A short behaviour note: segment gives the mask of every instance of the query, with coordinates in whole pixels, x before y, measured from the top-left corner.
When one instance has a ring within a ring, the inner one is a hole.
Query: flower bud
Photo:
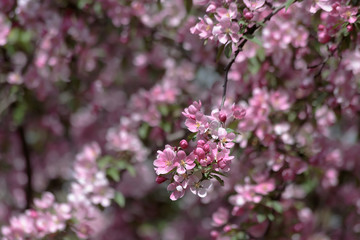
[[[168,179],[162,176],[158,176],[156,177],[156,181],[159,185],[160,184],[166,181]]]
[[[195,153],[199,158],[200,159],[204,159],[205,157],[205,153],[203,149],[198,147],[195,151]]]
[[[205,152],[209,152],[210,150],[210,148],[209,144],[204,144],[203,149]]]
[[[222,122],[226,122],[227,118],[226,114],[222,113],[220,113],[219,116],[219,120]]]
[[[188,146],[188,142],[184,139],[180,141],[180,146],[182,149],[186,149]]]
[[[353,25],[349,24],[351,25],[347,25],[347,27],[346,27],[348,32],[351,32],[353,29]]]
[[[325,26],[321,24],[318,26],[318,31],[323,31],[325,28]]]
[[[202,147],[205,143],[205,141],[203,140],[198,140],[197,145],[199,146],[197,147]]]
[[[246,12],[244,15],[244,16],[247,20],[251,20],[253,18],[254,14],[251,12]]]

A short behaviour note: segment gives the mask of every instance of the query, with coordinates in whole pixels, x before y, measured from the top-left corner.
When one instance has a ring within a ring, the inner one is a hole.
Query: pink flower
[[[10,28],[10,24],[6,23],[5,17],[4,15],[0,13],[0,46],[2,46],[6,44],[7,42],[7,36],[9,35],[11,27]]]
[[[195,155],[196,154],[192,153],[188,156],[185,155],[187,154],[183,151],[178,151],[177,154],[175,161],[177,164],[177,173],[180,174],[185,174],[187,170],[190,170],[194,168],[195,166],[195,162],[194,164],[195,159]]]
[[[329,0],[314,0],[314,2],[311,7],[310,10],[311,13],[316,13],[319,9],[320,8],[325,11],[327,12],[331,12],[332,10],[332,2]]]
[[[96,205],[99,204],[104,207],[108,207],[110,205],[111,201],[110,200],[115,197],[114,196],[114,190],[109,187],[109,183],[104,173],[100,172],[98,172],[95,177],[95,179],[93,183],[93,188],[91,192],[91,196],[90,199],[92,203]]]
[[[239,42],[240,38],[240,34],[238,33],[240,29],[240,28],[237,22],[234,22],[225,20],[223,21],[222,21],[213,28],[213,35],[217,36],[219,40],[220,43],[225,44],[231,39],[234,43],[235,43]]]
[[[7,78],[7,82],[11,84],[21,84],[23,83],[23,79],[21,75],[20,74],[16,72],[12,72],[11,74],[10,72]]]
[[[186,118],[195,119],[196,114],[201,111],[201,101],[198,102],[194,101],[187,109],[186,107],[182,113]]]
[[[174,151],[170,148],[167,148],[163,151],[158,151],[157,159],[154,162],[155,170],[158,175],[161,174],[166,174],[170,172],[175,166],[175,157],[176,155]]]
[[[235,138],[235,134],[231,132],[229,133],[227,132],[225,128],[219,128],[218,131],[217,135],[218,133],[219,146],[222,147],[229,149],[233,147],[236,144],[233,142]]]
[[[230,22],[233,20],[231,19],[236,19],[238,13],[237,9],[237,5],[235,3],[231,3],[229,6],[229,9],[223,8],[217,8],[216,11],[216,16],[215,14],[216,19],[220,22],[225,21]]]
[[[76,225],[74,229],[75,232],[78,237],[82,239],[86,239],[93,234],[93,230],[89,225],[89,224],[83,222],[81,223]]]
[[[205,15],[203,19],[201,18],[199,18],[200,22],[199,22],[189,30],[193,34],[197,34],[201,37],[199,38],[205,39],[210,38],[208,39],[213,39],[213,37],[214,37],[212,32],[214,24],[211,18],[206,15]]]
[[[173,201],[177,200],[183,197],[185,193],[185,189],[186,187],[182,186],[184,185],[176,181],[168,185],[167,189],[168,191],[172,191],[171,196],[170,194],[170,199]]]
[[[262,195],[266,195],[270,192],[271,192],[275,190],[275,184],[274,180],[269,180],[269,181],[261,183],[255,186],[254,189],[255,192]]]
[[[200,180],[202,179],[202,175],[201,172],[195,172],[194,174],[189,177],[189,181],[190,191],[194,194],[202,198],[206,197],[208,191],[212,186],[212,184],[210,180]]]
[[[255,10],[260,8],[265,4],[265,0],[243,0],[244,4],[251,10]]]
[[[212,216],[213,224],[214,226],[219,227],[227,223],[229,216],[229,211],[226,209],[222,207],[220,207],[215,213],[214,212]]]
[[[231,160],[234,159],[234,156],[230,156],[230,150],[228,149],[222,149],[220,153],[216,148],[216,153],[214,154],[217,162],[217,166],[225,172],[231,171],[230,170],[230,168]]]
[[[53,194],[49,192],[45,192],[42,197],[41,199],[35,199],[34,202],[35,206],[40,209],[46,209],[52,207],[52,206],[54,202],[55,198]]]
[[[345,7],[341,7],[340,10],[340,16],[344,19],[351,24],[355,23],[357,19],[358,8],[357,7],[353,7],[347,6]]]
[[[238,106],[233,105],[232,108],[233,115],[235,118],[240,120],[244,118],[246,114],[246,110]]]
[[[285,159],[284,155],[280,154],[276,154],[270,161],[269,164],[271,167],[272,171],[276,172],[280,170],[284,164],[284,157]]]
[[[289,97],[285,92],[281,91],[277,90],[279,91],[271,92],[269,100],[271,105],[275,111],[285,111],[289,109],[291,105],[291,102],[289,101]]]
[[[195,118],[195,119],[190,118],[186,119],[185,124],[188,127],[189,131],[194,132],[204,133],[208,127],[208,124],[206,116],[202,113],[201,112],[197,112]]]

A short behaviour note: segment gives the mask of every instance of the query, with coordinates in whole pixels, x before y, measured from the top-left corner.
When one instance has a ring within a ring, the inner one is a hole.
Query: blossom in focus
[[[176,155],[174,151],[170,148],[167,148],[163,151],[158,151],[157,159],[154,162],[155,169],[157,174],[166,174],[172,170],[175,166],[175,159]]]
[[[200,172],[196,172],[196,173],[190,176],[189,179],[189,183],[190,191],[194,194],[202,198],[205,197],[206,197],[207,193],[211,187],[212,185],[211,181],[209,180],[201,180],[202,177]]]
[[[228,21],[224,20],[226,21],[222,21],[213,28],[213,34],[218,37],[220,43],[225,44],[230,40],[235,43],[239,42],[241,34],[240,36],[239,32],[240,28],[237,22]]]

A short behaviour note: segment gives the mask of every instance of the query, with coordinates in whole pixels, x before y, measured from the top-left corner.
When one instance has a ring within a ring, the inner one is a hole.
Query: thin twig
[[[224,69],[225,73],[225,75],[223,87],[223,93],[222,100],[220,108],[220,110],[223,108],[225,101],[227,89],[228,78],[228,74],[239,53],[242,51],[245,44],[248,40],[244,38],[243,37],[239,44],[237,49],[234,54],[234,56]],[[271,20],[271,18],[275,15],[280,11],[285,8],[285,4],[273,10],[270,14],[265,17],[261,24],[256,24],[251,27],[248,27],[244,35],[251,35],[255,33],[258,29],[262,27],[262,25]]]

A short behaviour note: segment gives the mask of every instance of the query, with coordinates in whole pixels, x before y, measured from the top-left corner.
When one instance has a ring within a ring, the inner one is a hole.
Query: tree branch
[[[237,49],[234,54],[234,56],[224,69],[225,73],[225,77],[223,87],[223,94],[220,109],[221,110],[224,105],[226,96],[228,79],[228,74],[239,53],[242,51],[244,46],[248,40],[244,38],[242,38],[239,44]],[[258,29],[262,27],[262,25],[271,20],[271,18],[275,15],[280,11],[285,8],[285,4],[273,10],[270,14],[265,17],[261,24],[256,24],[251,27],[248,27],[244,35],[251,35],[255,33]]]
[[[26,187],[26,209],[29,209],[32,202],[33,197],[32,178],[32,170],[30,156],[30,152],[28,146],[26,142],[25,133],[25,129],[23,125],[20,125],[17,130],[19,135],[22,149],[25,160],[26,167],[25,171],[28,179]]]

